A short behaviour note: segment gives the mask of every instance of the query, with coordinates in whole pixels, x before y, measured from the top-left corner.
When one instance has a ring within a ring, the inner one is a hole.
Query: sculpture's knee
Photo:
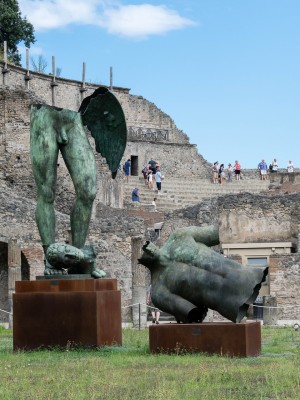
[[[96,196],[96,187],[88,187],[87,189],[81,190],[77,192],[77,198],[83,202],[84,203],[89,205],[93,204],[94,201]]]
[[[53,204],[54,203],[55,195],[55,191],[51,188],[44,185],[42,185],[38,190],[38,201],[41,202],[49,204]]]

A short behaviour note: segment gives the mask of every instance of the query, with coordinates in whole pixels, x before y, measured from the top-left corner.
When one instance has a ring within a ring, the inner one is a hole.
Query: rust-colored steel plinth
[[[243,357],[254,356],[258,356],[261,351],[261,327],[260,322],[252,321],[247,321],[249,322],[236,324],[229,322],[208,323],[194,324],[166,324],[154,325],[149,327],[149,335],[150,349],[151,353],[167,353],[194,352],[202,352],[222,355]]]
[[[72,345],[79,345],[87,347],[109,345],[122,345],[121,310],[121,296],[115,279],[106,279],[100,280],[89,279],[85,280],[72,280],[68,281],[58,280],[16,282],[16,292],[13,296],[13,335],[14,349],[30,350],[42,347],[64,347]]]

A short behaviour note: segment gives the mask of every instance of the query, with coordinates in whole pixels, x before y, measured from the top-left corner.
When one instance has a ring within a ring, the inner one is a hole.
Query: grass
[[[123,334],[123,347],[108,347],[92,350],[73,348],[46,350],[27,352],[12,352],[12,332],[0,328],[0,400],[13,399],[60,399],[67,400],[71,399],[128,400],[151,399],[176,400],[189,399],[213,400],[226,399],[300,399],[300,331],[295,331],[291,328],[271,328],[263,327],[262,331],[263,347],[262,356],[250,358],[234,358],[200,354],[162,355],[153,355],[149,353],[148,342],[148,330],[124,329]]]

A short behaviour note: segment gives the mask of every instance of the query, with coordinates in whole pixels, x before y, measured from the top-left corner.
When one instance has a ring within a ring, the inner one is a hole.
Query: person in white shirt
[[[277,173],[278,169],[278,166],[277,159],[274,158],[273,162],[271,163],[272,167],[271,172],[273,173]]]
[[[288,162],[287,169],[288,173],[290,173],[294,172],[294,167],[291,160]]]

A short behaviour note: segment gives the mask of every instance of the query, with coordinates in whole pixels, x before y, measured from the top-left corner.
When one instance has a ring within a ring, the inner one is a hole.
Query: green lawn
[[[153,355],[149,353],[148,342],[148,330],[139,330],[127,329],[123,330],[123,347],[107,347],[95,350],[77,349],[48,350],[29,352],[12,352],[12,332],[0,328],[0,357],[1,363],[0,386],[0,399],[65,399],[107,399],[116,400],[161,399],[165,400],[200,399],[216,400],[221,399],[300,399],[300,331],[296,331],[292,328],[266,328],[262,328],[263,346],[262,356],[252,358],[234,358],[197,354],[165,355]]]

